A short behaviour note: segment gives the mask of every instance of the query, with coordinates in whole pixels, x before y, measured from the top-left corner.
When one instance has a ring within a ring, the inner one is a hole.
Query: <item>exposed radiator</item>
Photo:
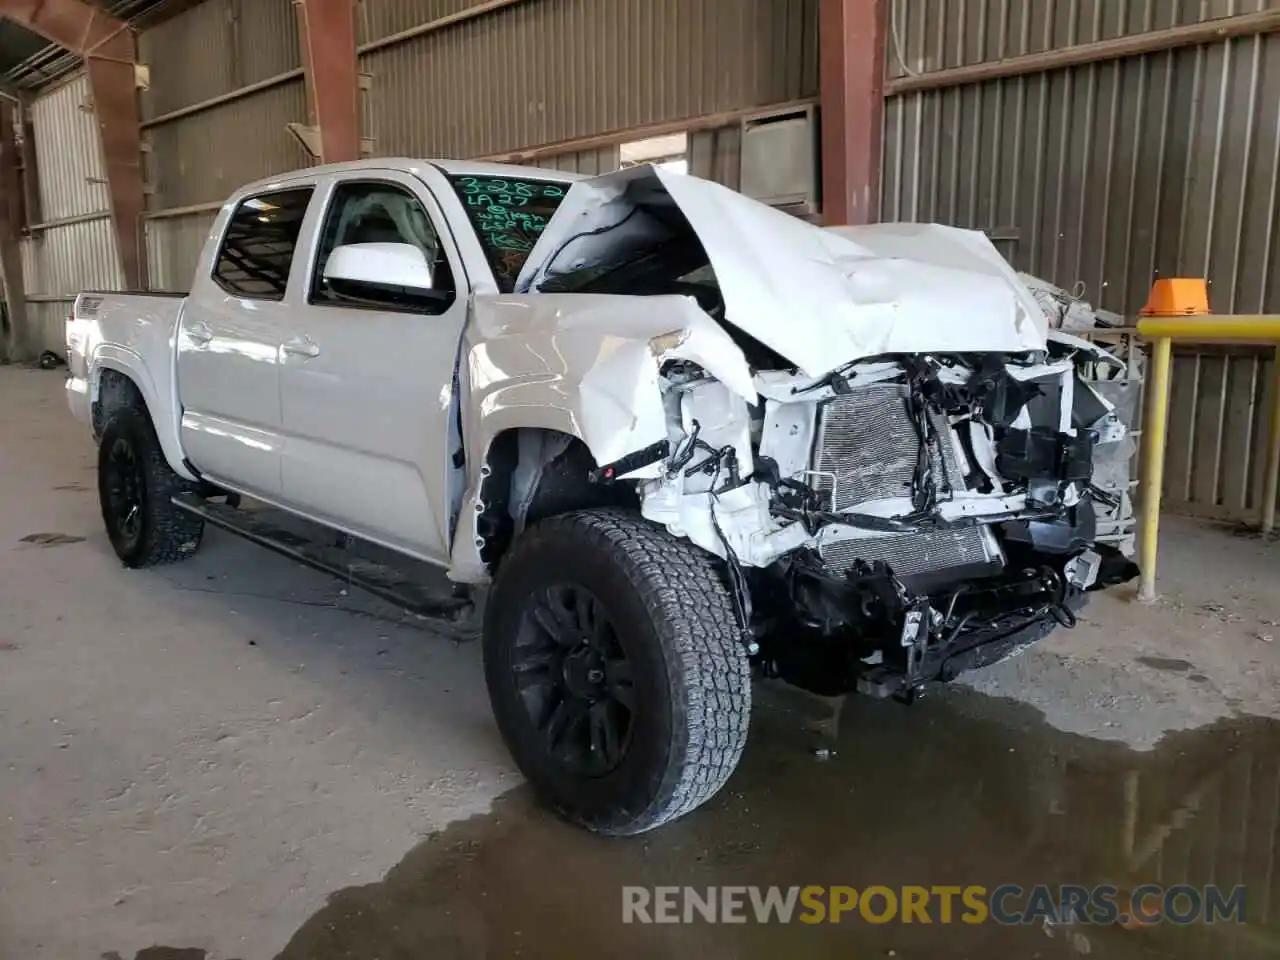
[[[908,388],[897,384],[879,384],[855,389],[852,393],[832,399],[821,406],[812,469],[818,474],[811,485],[829,495],[829,509],[839,512],[869,501],[909,496],[920,444],[907,409]],[[954,489],[963,489],[963,473],[950,440],[951,432],[945,416],[929,413],[946,459],[946,478]],[[940,485],[944,476],[936,448],[933,452],[935,478]]]
[[[830,510],[843,512],[873,500],[909,497],[920,444],[906,406],[909,388],[896,384],[879,384],[861,388],[821,405],[813,459],[813,488],[826,493]],[[1001,553],[990,531],[981,526],[951,530],[869,535],[825,544],[819,550],[828,567],[842,572],[852,567],[856,559],[887,562],[898,576],[911,577],[957,567],[1001,562]],[[965,489],[963,470],[951,440],[951,429],[944,415],[929,413],[941,447],[932,451],[934,480],[940,487],[945,479],[955,491]],[[945,474],[940,460],[945,457]]]
[[[888,564],[897,577],[908,578],[960,567],[984,566],[1002,561],[998,545],[987,527],[976,526],[950,530],[874,535],[826,543],[820,547],[820,555],[828,568],[841,573],[851,569],[859,558],[869,563],[882,561]]]

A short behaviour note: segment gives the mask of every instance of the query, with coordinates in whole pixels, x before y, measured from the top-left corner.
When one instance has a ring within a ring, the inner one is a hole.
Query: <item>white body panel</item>
[[[249,492],[275,498],[281,495],[281,449],[283,445],[279,380],[280,331],[287,320],[287,304],[238,299],[209,284],[196,284],[177,333],[177,379],[182,410],[181,443],[188,459],[210,478],[232,482]]]
[[[467,291],[463,288],[444,314],[430,315],[309,303],[299,283],[289,293],[288,343],[305,343],[310,349],[285,352],[280,367],[283,445],[283,500],[311,515],[432,562],[447,564],[450,524],[447,510],[453,448],[449,441],[452,383],[458,350],[468,315]],[[436,171],[423,169],[417,176],[382,170],[367,179],[402,187],[422,202],[438,231],[454,277],[467,276],[434,196],[449,188]],[[316,194],[297,260],[312,259],[321,216],[330,202],[337,179],[329,178]],[[396,275],[388,281],[402,284],[406,278]]]
[[[92,424],[92,406],[98,399],[103,370],[113,370],[130,378],[143,396],[168,462],[184,477],[193,479],[184,462],[184,451],[177,432],[181,409],[173,373],[176,328],[185,300],[175,297],[117,294],[82,294],[77,300],[67,331],[68,365],[67,397],[74,415],[84,423]]]

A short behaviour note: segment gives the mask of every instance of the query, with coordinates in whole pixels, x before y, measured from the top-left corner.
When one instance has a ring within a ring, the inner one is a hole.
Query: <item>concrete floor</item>
[[[1040,820],[1062,802],[1038,767],[1008,768],[1007,753],[1085,757],[1110,780],[1155,767],[1162,781],[1177,781],[1193,756],[1228,756],[1241,743],[1255,743],[1267,772],[1280,756],[1280,726],[1241,726],[1240,715],[1280,716],[1280,570],[1275,544],[1186,521],[1169,521],[1159,605],[1140,607],[1123,592],[1098,599],[1077,631],[1060,632],[1031,652],[913,710],[857,702],[846,709],[833,761],[816,762],[805,734],[813,710],[785,692],[764,691],[741,775],[707,808],[672,828],[632,843],[605,844],[557,824],[528,804],[519,783],[488,715],[477,644],[455,644],[387,606],[215,530],[193,561],[156,571],[126,572],[113,558],[98,517],[93,446],[63,408],[61,373],[0,369],[0,960],[120,957],[142,960],[286,957],[532,955],[772,955],[797,941],[717,941],[702,930],[681,941],[617,924],[617,885],[697,875],[681,882],[846,882],[831,857],[831,830],[849,833],[854,809],[882,818],[910,805],[892,797],[935,797],[903,823],[880,823],[861,863],[933,865],[949,842],[946,864],[978,870],[1013,840],[1009,825]],[[914,941],[877,927],[876,949],[900,956],[991,955],[1014,941]],[[948,790],[958,790],[955,810],[974,809],[981,827],[921,831]],[[1080,820],[1082,832],[1113,837],[1117,819],[1110,809]],[[994,782],[1030,816],[972,800]],[[1036,956],[1049,943],[1039,930],[1015,955]],[[1097,943],[1094,955],[1128,956],[1133,945]],[[813,941],[812,953],[848,951],[849,942]],[[791,880],[812,862],[824,879]],[[598,900],[600,909],[587,920],[581,905]],[[559,881],[545,883],[552,859]]]

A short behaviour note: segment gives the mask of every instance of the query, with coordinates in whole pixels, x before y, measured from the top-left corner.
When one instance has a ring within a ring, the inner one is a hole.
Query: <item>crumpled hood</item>
[[[645,165],[574,183],[533,248],[515,288],[527,293],[555,273],[614,263],[639,249],[670,240],[671,229],[645,211],[677,207],[699,238],[715,272],[725,305],[725,318],[814,377],[859,359],[889,353],[956,352],[1020,352],[1045,349],[1046,331],[1043,314],[1027,288],[982,233],[928,224],[892,224],[821,229],[711,182]]]

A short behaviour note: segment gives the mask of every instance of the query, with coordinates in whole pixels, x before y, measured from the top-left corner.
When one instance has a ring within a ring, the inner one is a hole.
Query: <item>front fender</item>
[[[746,404],[756,399],[746,358],[724,329],[685,296],[637,297],[576,294],[537,294],[477,297],[462,354],[462,380],[467,390],[462,416],[467,460],[467,485],[453,542],[451,576],[466,583],[485,578],[476,526],[487,454],[497,436],[520,427],[553,430],[580,439],[601,466],[670,437],[660,378],[661,364],[670,359],[688,359],[722,382]],[[634,478],[658,475],[656,464],[629,475]]]

